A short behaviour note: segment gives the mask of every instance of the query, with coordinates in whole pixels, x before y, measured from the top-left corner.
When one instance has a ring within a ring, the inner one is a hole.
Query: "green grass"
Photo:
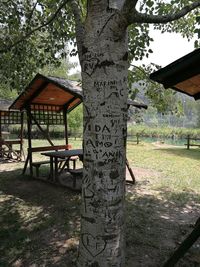
[[[126,267],[138,266],[145,267],[160,267],[169,256],[177,244],[181,242],[184,236],[181,232],[190,233],[192,225],[199,215],[200,199],[200,178],[199,174],[200,164],[200,148],[195,148],[188,150],[182,147],[165,146],[165,145],[156,146],[152,144],[142,143],[138,145],[128,143],[127,156],[132,167],[148,171],[150,175],[141,178],[136,175],[136,185],[127,187],[126,203],[127,263]],[[21,172],[24,163],[0,164],[0,266],[0,267],[33,266],[45,266],[74,267],[77,254],[77,241],[79,237],[80,225],[80,209],[81,199],[80,195],[65,188],[52,185],[32,179],[26,175],[22,177]],[[200,262],[193,260],[192,254],[188,254],[177,267],[186,267],[199,266]],[[82,141],[71,139],[69,141],[73,148],[80,148]],[[33,140],[34,146],[44,146],[49,144],[41,140]],[[55,145],[64,144],[64,140],[55,140]],[[40,153],[34,155],[35,160],[42,160]],[[199,249],[196,254],[199,255]]]
[[[133,166],[136,166],[150,169],[156,171],[161,172],[164,178],[160,179],[159,177],[154,179],[152,176],[152,183],[153,187],[159,189],[164,188],[168,190],[175,191],[189,191],[200,195],[200,179],[199,175],[200,165],[200,148],[187,150],[187,149],[180,147],[156,147],[151,144],[144,143],[146,144],[134,145],[129,145],[127,152],[128,158]]]

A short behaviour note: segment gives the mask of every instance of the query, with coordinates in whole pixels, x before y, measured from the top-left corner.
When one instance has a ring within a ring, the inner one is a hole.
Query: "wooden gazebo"
[[[186,94],[190,96],[193,96],[195,100],[196,100],[200,99],[200,48],[199,48],[179,59],[155,72],[150,75],[150,79],[151,79],[159,83],[163,84],[164,88],[171,88],[175,90]]]
[[[195,101],[200,99],[200,48],[199,48],[161,69],[151,74],[150,77],[153,80],[159,83],[163,84],[164,88],[171,88],[177,91],[188,95],[194,97]],[[162,267],[169,267],[174,266],[179,260],[190,248],[196,241],[200,236],[200,216],[195,225],[193,230],[187,237],[174,252],[172,255]]]
[[[36,152],[52,150],[63,149],[68,149],[68,141],[67,118],[67,114],[71,111],[82,102],[81,88],[79,87],[77,82],[70,81],[62,78],[52,77],[47,77],[38,73],[35,77],[25,89],[18,97],[10,107],[12,109],[21,111],[25,110],[27,115],[28,144],[28,153],[23,172],[25,172],[29,162],[30,168],[30,174],[33,175],[33,158],[32,153]],[[65,125],[65,138],[66,146],[54,146],[54,145],[49,136],[43,128],[43,125]],[[32,125],[36,125],[50,145],[49,147],[32,147]]]
[[[6,100],[1,99],[0,102],[0,159],[3,160],[16,160],[18,161],[22,159],[23,151],[23,112],[16,111],[12,110],[9,110],[9,106],[11,105],[12,101]],[[8,139],[9,136],[9,132],[5,131],[7,127],[11,126],[9,125],[20,125],[20,129],[19,134],[17,139]]]

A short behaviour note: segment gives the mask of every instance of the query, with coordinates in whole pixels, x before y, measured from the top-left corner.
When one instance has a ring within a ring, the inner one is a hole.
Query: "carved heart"
[[[106,246],[106,242],[103,240],[101,236],[98,236],[94,237],[93,235],[89,234],[85,233],[87,234],[82,234],[82,242],[87,251],[94,257],[95,257],[103,252]]]
[[[90,77],[94,71],[95,70],[98,63],[98,59],[94,58],[89,59],[91,60],[85,60],[83,63],[83,71],[89,75]]]

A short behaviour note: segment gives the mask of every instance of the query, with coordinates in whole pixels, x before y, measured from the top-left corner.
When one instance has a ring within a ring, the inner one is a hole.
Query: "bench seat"
[[[83,173],[83,168],[78,168],[80,169],[69,169],[69,171],[70,173],[75,175],[79,175]]]
[[[36,177],[39,177],[39,169],[41,165],[50,164],[50,160],[45,160],[47,161],[42,161],[34,162],[33,161],[32,166],[36,168]],[[67,160],[64,159],[59,159],[58,162],[63,162]]]

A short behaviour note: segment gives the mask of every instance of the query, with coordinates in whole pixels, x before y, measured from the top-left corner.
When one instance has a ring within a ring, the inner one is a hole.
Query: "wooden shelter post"
[[[0,113],[0,156],[1,158],[3,154],[2,151],[2,141],[1,143],[2,137],[2,131],[1,118],[1,110]]]
[[[1,110],[0,112],[0,139],[2,139],[2,132],[1,119]]]
[[[23,142],[24,128],[24,114],[25,113],[21,112],[20,117],[21,123],[20,138],[20,158],[22,158],[22,153],[24,158],[25,157],[23,147]]]
[[[65,137],[66,145],[68,145],[68,126],[67,113],[67,109],[64,108],[63,111],[63,119],[65,130]]]
[[[31,135],[32,125],[31,111],[30,107],[27,107],[26,112],[27,110],[27,120],[28,136],[28,153],[24,168],[25,170],[22,172],[25,172],[27,165],[29,160],[30,169],[30,173],[31,177],[33,175],[32,158],[32,154],[31,150],[32,146],[32,139],[31,141],[32,133]]]

